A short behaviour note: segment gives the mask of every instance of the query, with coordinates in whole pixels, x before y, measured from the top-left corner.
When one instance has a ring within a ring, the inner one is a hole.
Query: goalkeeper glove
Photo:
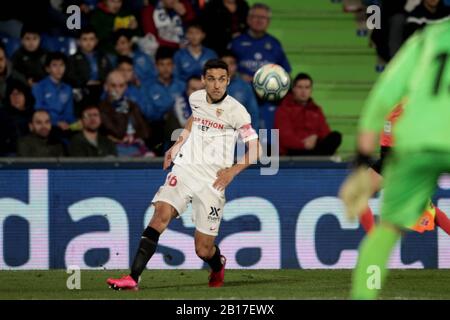
[[[372,191],[370,175],[368,171],[370,160],[368,156],[359,153],[354,163],[355,168],[343,183],[339,191],[339,196],[342,200],[344,204],[347,217],[349,220],[353,220],[359,217],[367,206],[369,200],[372,195]]]

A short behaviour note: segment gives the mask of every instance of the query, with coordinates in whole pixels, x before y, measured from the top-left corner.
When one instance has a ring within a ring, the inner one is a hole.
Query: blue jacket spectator
[[[184,82],[177,79],[173,78],[170,83],[165,83],[158,79],[158,80],[146,88],[147,98],[151,107],[150,111],[146,115],[147,119],[158,121],[162,121],[166,113],[170,111],[174,108],[176,98],[183,95],[186,86]]]
[[[270,21],[271,12],[269,7],[263,4],[256,4],[251,7],[247,20],[249,27],[247,32],[233,39],[231,43],[231,50],[236,56],[238,60],[238,71],[243,75],[245,80],[250,82],[255,72],[263,65],[270,63],[280,64],[289,74],[291,71],[291,67],[280,42],[274,37],[267,33]]]
[[[35,99],[35,109],[44,109],[50,114],[52,125],[56,125],[63,130],[67,130],[69,125],[75,121],[73,104],[72,87],[62,81],[65,70],[65,64],[66,58],[63,53],[55,52],[48,54],[46,62],[46,69],[49,75],[32,87],[32,92]]]
[[[150,111],[147,115],[147,120],[150,120],[150,125],[154,133],[149,144],[150,148],[158,155],[163,155],[168,145],[168,141],[164,138],[169,135],[167,132],[166,118],[170,116],[175,106],[175,101],[177,97],[183,95],[185,88],[185,83],[173,77],[174,71],[173,52],[170,48],[164,47],[159,47],[155,56],[156,66],[158,73],[158,77],[156,81],[152,83],[143,83],[142,85],[146,94],[146,99],[150,107]]]
[[[217,58],[217,54],[212,50],[201,45],[205,36],[205,34],[200,24],[191,24],[186,31],[186,37],[188,44],[186,48],[183,48],[177,51],[174,56],[176,77],[186,82],[191,76],[201,76],[203,67],[206,62],[211,59]]]

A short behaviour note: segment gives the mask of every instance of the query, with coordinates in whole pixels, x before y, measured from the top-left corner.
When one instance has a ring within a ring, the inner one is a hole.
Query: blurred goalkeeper
[[[386,164],[384,197],[381,209],[381,222],[361,243],[357,265],[353,274],[351,299],[375,299],[380,291],[368,286],[368,277],[374,276],[370,270],[379,267],[382,285],[387,275],[386,266],[392,250],[404,231],[412,227],[422,214],[434,192],[437,180],[441,173],[450,172],[450,21],[431,26],[410,38],[398,53],[381,76],[370,94],[360,119],[356,167],[341,187],[340,194],[349,216],[354,218],[364,210],[372,191],[368,168],[371,154],[375,148],[378,134],[381,130],[385,117],[391,110],[392,106],[406,96],[408,97],[404,112],[394,129],[396,145]]]
[[[397,105],[388,116],[385,122],[383,130],[380,139],[380,157],[368,170],[371,177],[372,189],[372,194],[378,192],[381,188],[383,180],[382,175],[382,170],[386,159],[391,152],[394,145],[394,138],[392,134],[392,130],[395,124],[403,113],[405,100]],[[439,227],[449,235],[450,235],[450,220],[442,210],[433,204],[431,200],[428,203],[427,207],[418,220],[410,229],[417,232],[422,233],[434,230],[436,225]],[[367,204],[366,208],[359,219],[361,224],[366,232],[370,232],[375,225],[374,215],[371,209]]]

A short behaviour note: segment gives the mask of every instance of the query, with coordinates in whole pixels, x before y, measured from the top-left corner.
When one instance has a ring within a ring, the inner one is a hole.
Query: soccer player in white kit
[[[182,214],[191,201],[193,210],[193,220],[196,226],[195,237],[195,253],[211,267],[209,287],[219,287],[223,285],[225,264],[226,260],[215,243],[215,239],[218,233],[225,203],[225,189],[237,175],[251,164],[257,162],[261,153],[261,148],[257,134],[251,125],[251,117],[243,105],[226,93],[230,81],[227,64],[219,59],[208,60],[204,67],[202,79],[206,89],[193,92],[189,98],[192,114],[177,141],[166,153],[163,168],[168,169],[173,161],[174,165],[165,182],[160,188],[152,200],[155,210],[153,217],[142,235],[138,250],[133,262],[130,275],[118,279],[108,278],[107,283],[114,289],[138,290],[139,278],[156,249],[159,238],[172,219]],[[234,152],[238,134],[246,144],[247,150],[242,159],[234,164]]]

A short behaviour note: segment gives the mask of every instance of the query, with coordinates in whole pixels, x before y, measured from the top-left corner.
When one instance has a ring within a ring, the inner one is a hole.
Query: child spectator
[[[78,42],[78,51],[68,59],[67,81],[76,89],[87,89],[86,94],[100,92],[98,88],[102,85],[107,75],[111,69],[111,65],[105,54],[96,49],[98,41],[95,31],[92,27],[85,27],[80,31]],[[96,100],[100,97],[98,95],[95,100]]]
[[[47,55],[45,66],[48,76],[33,86],[32,89],[33,95],[36,100],[35,105],[35,109],[43,109],[48,111],[53,125],[64,131],[69,130],[69,125],[75,121],[73,104],[72,87],[62,81],[65,71],[66,61],[66,57],[63,53],[57,52],[52,52]]]
[[[74,157],[97,157],[116,156],[117,154],[116,145],[103,134],[99,133],[99,129],[101,125],[101,118],[99,108],[94,105],[88,105],[82,111],[80,120],[82,127],[82,131],[73,136],[68,149],[69,156]]]
[[[20,81],[13,81],[8,85],[8,89],[3,103],[3,107],[0,108],[0,156],[15,155],[17,144],[18,139],[28,134],[29,132],[29,125],[33,111],[34,99],[28,86]]]
[[[164,137],[163,133],[165,124],[165,120],[166,114],[174,108],[176,98],[184,94],[185,87],[185,83],[173,77],[174,67],[172,50],[161,46],[156,53],[156,66],[158,73],[158,79],[144,90],[147,92],[146,98],[151,108],[149,120],[154,133],[151,140],[150,145],[155,152],[159,155],[161,155],[165,146],[161,145],[164,143]]]
[[[230,83],[227,90],[228,94],[240,102],[247,110],[251,116],[252,127],[257,131],[259,130],[259,108],[257,100],[253,88],[250,84],[243,80],[237,72],[237,58],[232,52],[228,51],[221,58],[228,66],[229,73],[230,79]]]
[[[35,110],[32,116],[29,124],[30,134],[18,140],[17,152],[17,156],[22,157],[59,157],[64,156],[64,149],[62,143],[52,135],[52,128],[50,114],[45,110]]]
[[[45,68],[46,51],[41,48],[41,39],[38,30],[32,26],[28,25],[24,25],[21,31],[21,47],[13,54],[12,58],[13,68],[25,78],[30,86],[46,77]]]
[[[102,126],[105,133],[112,141],[116,143],[118,154],[120,156],[141,156],[146,155],[148,151],[144,141],[150,137],[149,129],[137,105],[124,96],[127,86],[125,79],[120,71],[114,70],[108,76],[105,85],[105,89],[107,93],[106,99],[101,102],[99,107],[101,116]]]
[[[91,24],[94,28],[99,39],[99,46],[102,51],[106,53],[114,53],[113,32],[120,29],[130,29],[134,35],[138,35],[138,26],[137,19],[131,14],[122,9],[123,0],[104,0],[99,2],[96,9],[92,13],[90,19]]]
[[[143,29],[145,34],[149,33],[155,36],[158,42],[160,47],[167,47],[175,49],[178,49],[184,36],[183,24],[185,25],[192,21],[195,17],[195,14],[190,3],[184,0],[157,0],[155,5],[149,4],[142,9],[141,17]]]
[[[205,33],[200,24],[190,24],[186,31],[186,38],[188,42],[187,47],[179,49],[174,56],[175,69],[177,78],[184,81],[193,76],[201,76],[203,67],[206,62],[211,59],[217,58],[217,54],[212,50],[203,46],[202,43],[205,37]]]
[[[137,78],[140,82],[148,82],[153,81],[156,77],[156,72],[154,64],[151,58],[147,55],[143,53],[138,49],[133,49],[132,35],[127,29],[121,29],[116,31],[114,35],[115,51],[118,56],[128,56],[133,59],[133,63],[135,71]],[[116,65],[117,63],[115,56],[113,59],[113,64]]]
[[[144,92],[145,88],[136,77],[133,65],[133,61],[130,57],[126,56],[119,56],[117,60],[117,71],[121,72],[127,84],[127,89],[124,95],[130,100],[137,104],[141,111],[144,116],[147,117],[151,111],[146,100],[146,96]]]
[[[316,105],[311,96],[313,81],[309,75],[301,73],[296,76],[293,82],[292,92],[287,95],[282,101],[275,114],[275,128],[279,129],[279,144],[280,155],[333,155],[341,143],[341,134],[335,131],[331,132],[320,106]]]

